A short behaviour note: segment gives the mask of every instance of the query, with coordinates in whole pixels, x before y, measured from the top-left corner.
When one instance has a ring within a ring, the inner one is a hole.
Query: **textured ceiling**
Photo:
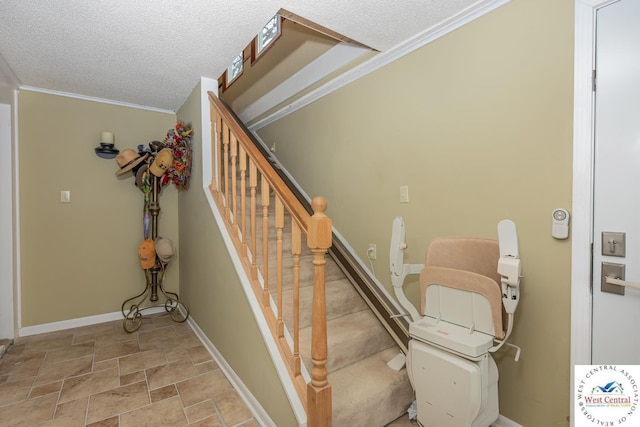
[[[235,57],[251,40],[268,20],[282,8],[379,51],[385,51],[457,14],[491,2],[491,0],[328,0],[309,1],[291,0],[232,0],[224,2],[212,0],[0,0],[0,72],[0,84],[15,83],[24,86],[71,93],[175,111],[180,107],[202,76],[217,79]]]

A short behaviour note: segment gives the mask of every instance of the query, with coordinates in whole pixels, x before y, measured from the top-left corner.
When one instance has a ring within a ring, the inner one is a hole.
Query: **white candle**
[[[106,144],[113,145],[114,143],[114,136],[112,132],[102,132],[101,137],[101,142],[102,144]]]

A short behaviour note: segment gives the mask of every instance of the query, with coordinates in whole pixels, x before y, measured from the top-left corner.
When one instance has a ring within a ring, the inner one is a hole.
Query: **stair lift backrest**
[[[425,266],[444,267],[448,268],[473,272],[491,278],[499,285],[501,278],[497,271],[498,261],[500,256],[499,245],[498,241],[494,239],[466,237],[439,237],[432,240],[429,244],[425,258]]]
[[[504,337],[504,319],[505,313],[503,309],[500,277],[496,271],[500,255],[498,241],[491,239],[454,237],[434,239],[429,245],[426,256],[425,265],[420,274],[421,315],[434,318],[488,334],[500,339]]]

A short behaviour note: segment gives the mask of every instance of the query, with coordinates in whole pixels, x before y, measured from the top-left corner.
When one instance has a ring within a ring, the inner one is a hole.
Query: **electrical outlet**
[[[372,243],[370,243],[367,250],[367,255],[369,259],[374,260],[376,259],[377,254],[376,245]]]
[[[400,186],[400,203],[408,203],[409,201],[409,190],[407,185],[402,185],[404,186]]]
[[[61,190],[60,193],[60,202],[63,203],[70,203],[70,191],[68,190]]]

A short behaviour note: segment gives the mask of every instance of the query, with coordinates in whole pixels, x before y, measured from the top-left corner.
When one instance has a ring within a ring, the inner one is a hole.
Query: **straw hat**
[[[141,155],[134,150],[129,148],[124,150],[118,154],[115,158],[117,163],[120,168],[114,175],[119,176],[129,171],[141,162],[145,160],[150,155],[147,153]]]

